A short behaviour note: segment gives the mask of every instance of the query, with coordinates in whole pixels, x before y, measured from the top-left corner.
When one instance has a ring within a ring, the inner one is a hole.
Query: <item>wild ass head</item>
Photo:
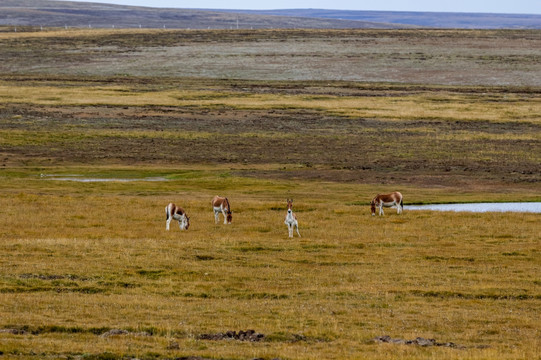
[[[293,199],[287,199],[287,204],[288,214],[292,213]]]
[[[225,198],[226,212],[226,220],[228,224],[231,224],[232,220],[232,211],[231,211],[229,202],[227,198]]]
[[[372,199],[371,204],[371,212],[372,216],[375,216],[376,210],[376,199],[377,199],[379,195],[377,196],[376,197]]]

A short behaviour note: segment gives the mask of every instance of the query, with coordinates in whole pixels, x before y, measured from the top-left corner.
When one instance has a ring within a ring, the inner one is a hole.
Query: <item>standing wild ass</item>
[[[176,220],[179,222],[179,226],[181,230],[188,230],[189,226],[189,218],[183,208],[179,207],[172,203],[170,203],[165,207],[166,217],[166,230],[170,230],[170,223],[172,220]]]
[[[293,200],[291,199],[287,199],[287,208],[288,208],[284,223],[288,226],[289,233],[289,237],[293,237],[293,229],[295,228],[299,237],[301,237],[298,227],[298,221],[296,216],[293,212],[292,210],[292,206]]]
[[[224,224],[231,224],[232,218],[232,213],[228,199],[225,197],[215,196],[212,201],[213,210],[214,210],[215,219],[215,223],[218,224],[219,220],[219,215],[220,211],[223,214],[224,218]]]
[[[376,207],[378,207],[380,216],[384,214],[383,207],[390,207],[397,206],[397,214],[401,214],[403,210],[403,195],[399,192],[393,192],[389,194],[378,194],[371,202],[371,212],[374,217],[376,211]]]

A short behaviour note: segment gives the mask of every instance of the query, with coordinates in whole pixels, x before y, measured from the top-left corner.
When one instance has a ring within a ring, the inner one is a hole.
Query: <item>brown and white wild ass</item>
[[[177,220],[179,223],[180,230],[188,230],[189,226],[189,218],[183,208],[179,207],[172,203],[170,203],[165,207],[166,217],[166,230],[169,230],[170,226],[170,222],[173,220]]]
[[[376,207],[378,207],[380,216],[384,214],[383,207],[390,207],[397,206],[397,214],[401,214],[403,210],[403,195],[399,192],[393,192],[389,194],[378,194],[371,202],[371,212],[374,217],[376,211]]]
[[[215,219],[215,223],[218,224],[219,220],[219,215],[220,211],[223,214],[224,218],[224,224],[231,224],[232,218],[232,213],[228,199],[225,197],[215,196],[212,201],[213,210],[214,210]]]
[[[288,208],[284,223],[288,226],[289,233],[289,237],[293,237],[293,229],[296,228],[297,233],[300,238],[301,236],[298,227],[298,221],[296,216],[293,212],[292,207],[293,200],[291,199],[287,199],[287,208]]]

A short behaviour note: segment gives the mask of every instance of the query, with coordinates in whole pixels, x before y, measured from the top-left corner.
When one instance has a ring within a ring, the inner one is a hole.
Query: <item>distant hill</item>
[[[364,21],[380,23],[402,24],[433,28],[489,29],[541,29],[541,15],[517,14],[475,13],[454,13],[432,12],[406,12],[384,11],[360,11],[338,10],[308,9],[286,9],[284,10],[216,10],[219,11],[231,11],[252,14],[286,16],[349,20]]]
[[[285,16],[281,15],[202,10],[194,9],[158,8],[116,5],[85,2],[56,1],[42,0],[0,0],[0,26],[31,26],[58,27],[131,28],[141,27],[146,28],[191,29],[228,29],[241,28],[245,29],[296,28],[328,29],[339,28],[411,28],[411,25],[404,25],[355,20],[328,18],[313,18],[302,16]]]
[[[384,29],[426,27],[431,28],[494,29],[541,29],[541,15],[470,13],[403,12],[383,11],[361,11],[306,9],[262,10],[245,10],[156,8],[82,2],[39,0],[0,0],[0,26],[90,27],[103,28],[129,28],[142,27],[146,28],[197,29],[226,29],[241,28],[245,29],[294,28],[328,29],[341,28],[367,28]]]

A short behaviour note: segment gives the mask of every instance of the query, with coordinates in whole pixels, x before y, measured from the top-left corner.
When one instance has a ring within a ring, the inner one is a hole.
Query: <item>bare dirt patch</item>
[[[458,344],[451,342],[439,342],[435,339],[429,339],[421,337],[416,338],[411,340],[407,340],[398,338],[392,338],[387,335],[379,336],[373,339],[377,343],[387,343],[401,345],[415,345],[423,347],[430,347],[434,346],[439,347],[446,347],[458,349],[466,349],[467,347],[463,345]],[[475,348],[487,348],[488,346],[484,345],[480,345]]]
[[[412,340],[407,340],[396,338],[392,338],[386,335],[384,336],[379,336],[374,339],[375,342],[384,343],[398,344],[411,345],[416,345],[424,347],[435,346],[447,347],[454,348],[465,348],[464,346],[455,344],[451,342],[443,343],[438,342],[434,339],[429,339],[418,337]]]
[[[239,331],[228,331],[221,333],[205,334],[201,334],[197,337],[202,340],[235,340],[242,341],[257,342],[262,341],[265,337],[265,335],[257,332],[253,330],[247,330],[245,331],[241,330]]]

